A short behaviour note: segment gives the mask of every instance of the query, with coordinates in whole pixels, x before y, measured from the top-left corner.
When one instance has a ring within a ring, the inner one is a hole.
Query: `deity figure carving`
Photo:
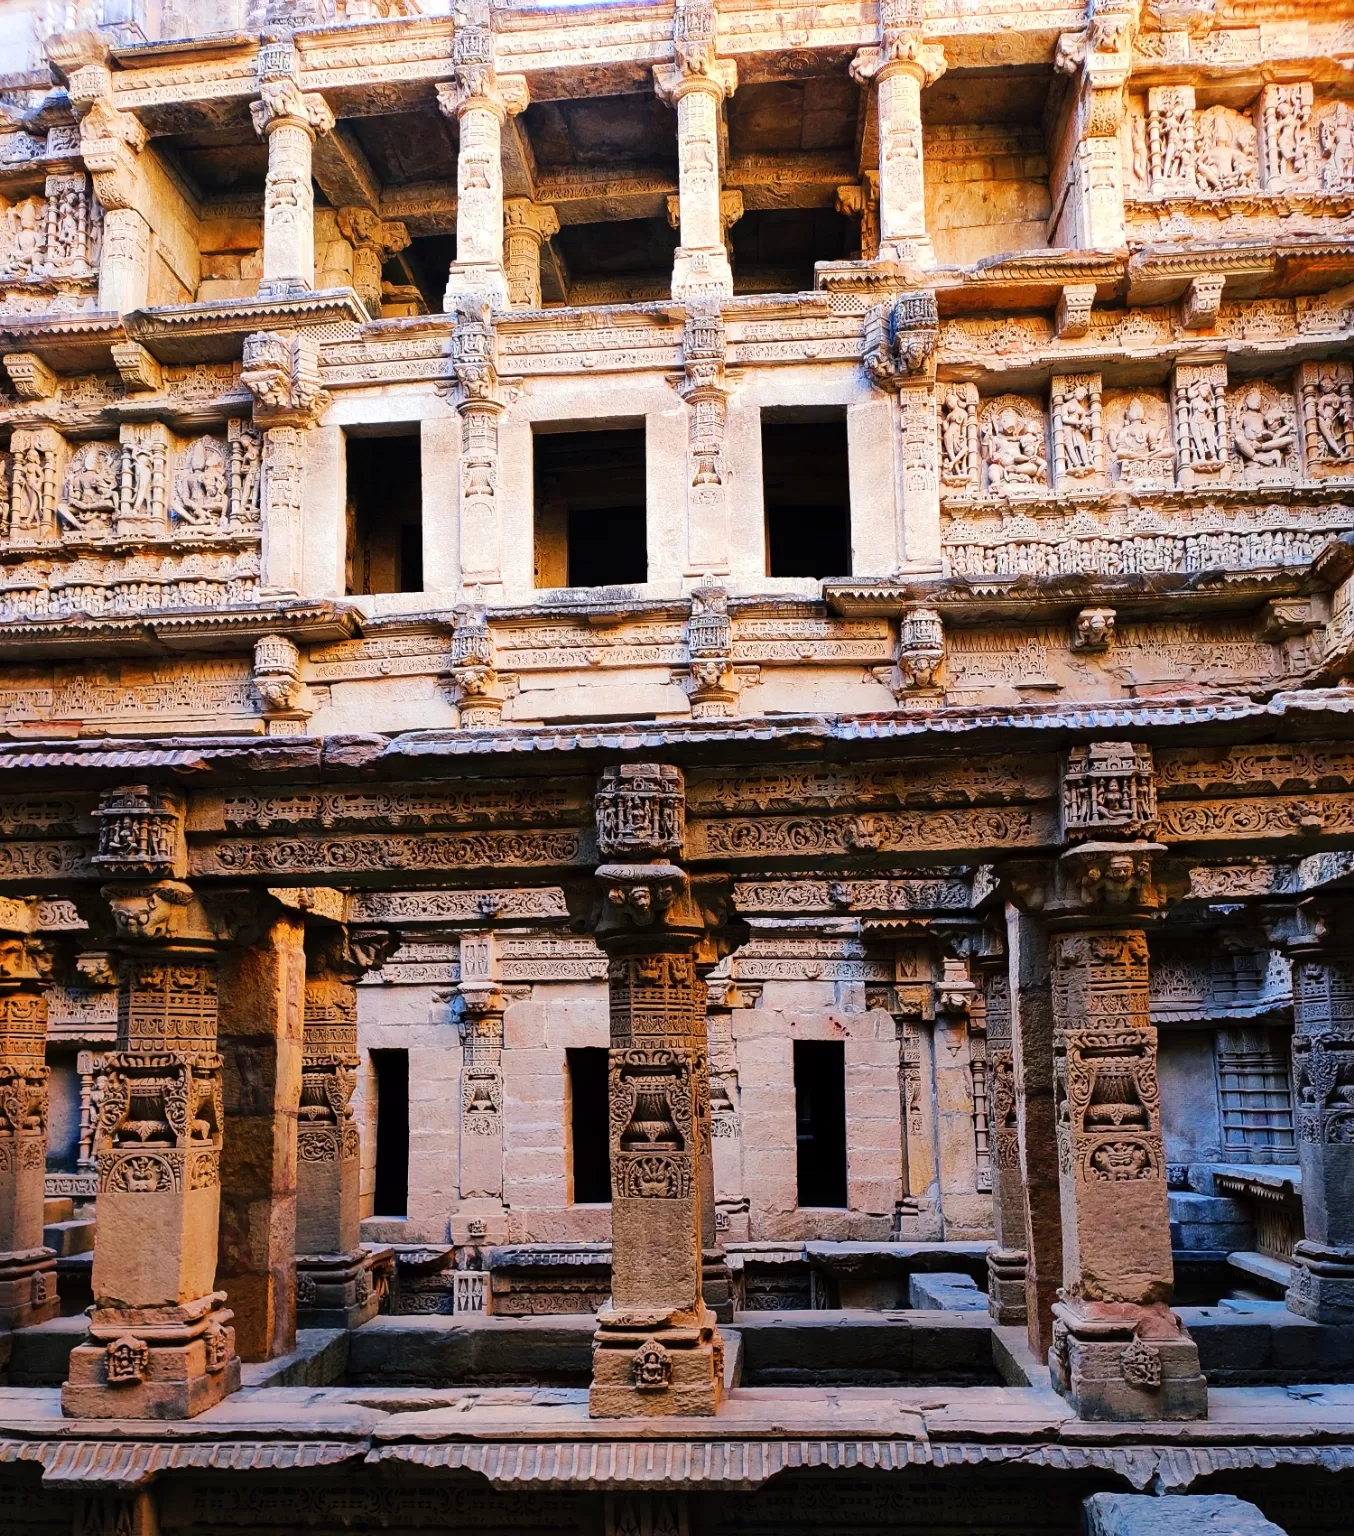
[[[1321,119],[1318,132],[1318,144],[1323,162],[1322,178],[1325,189],[1331,191],[1347,189],[1354,180],[1354,115],[1346,102],[1338,101]]]
[[[86,443],[76,450],[68,466],[64,497],[57,509],[57,520],[61,527],[72,532],[88,531],[95,522],[109,520],[119,504],[119,452],[112,444]]]
[[[1253,182],[1257,172],[1255,127],[1240,114],[1220,105],[1200,114],[1196,126],[1199,145],[1196,162],[1196,173],[1200,188],[1212,192],[1233,190]]]
[[[1277,174],[1286,179],[1299,180],[1307,173],[1310,148],[1310,136],[1308,126],[1310,107],[1298,91],[1277,91],[1273,104],[1273,123],[1272,138]]]
[[[1130,479],[1145,478],[1157,473],[1169,474],[1173,457],[1168,428],[1164,426],[1153,426],[1149,420],[1147,405],[1142,398],[1135,396],[1128,401],[1121,426],[1108,430],[1107,440],[1122,478]]]
[[[1305,362],[1298,370],[1297,386],[1301,415],[1301,434],[1305,472],[1309,476],[1347,475],[1354,464],[1354,369],[1348,361]]]
[[[1174,395],[1176,438],[1182,485],[1189,486],[1198,474],[1214,475],[1223,471],[1227,463],[1230,437],[1227,420],[1226,399],[1227,371],[1225,363],[1199,365],[1178,365],[1175,372]]]
[[[1148,93],[1148,146],[1154,187],[1180,191],[1189,190],[1195,182],[1194,90],[1191,86],[1151,88]]]
[[[1047,461],[1042,426],[1010,405],[1005,405],[990,416],[982,432],[982,447],[988,491],[1031,490],[1047,483]]]
[[[44,200],[34,195],[5,210],[0,235],[0,272],[15,277],[32,275],[41,267],[46,240],[46,210]]]
[[[227,478],[225,458],[220,445],[215,439],[204,437],[196,440],[190,449],[176,479],[172,516],[177,521],[196,528],[221,522],[227,507]]]
[[[1081,390],[1067,398],[1062,405],[1061,417],[1067,473],[1076,475],[1093,474],[1095,467],[1092,446],[1092,424],[1089,391]]]
[[[1150,163],[1147,136],[1146,117],[1140,112],[1132,112],[1129,117],[1131,147],[1130,152],[1130,164],[1133,183],[1138,189],[1145,189],[1150,183]]]
[[[1246,392],[1234,417],[1233,430],[1233,445],[1244,463],[1262,469],[1281,469],[1296,446],[1296,431],[1290,414],[1283,400],[1266,400],[1264,393],[1257,387]]]
[[[947,391],[940,411],[941,479],[948,485],[970,485],[976,482],[978,473],[976,412],[976,392],[973,387],[962,385]]]

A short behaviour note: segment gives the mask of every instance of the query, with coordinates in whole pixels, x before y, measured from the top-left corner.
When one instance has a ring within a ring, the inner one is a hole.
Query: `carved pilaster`
[[[96,860],[113,879],[88,917],[110,932],[118,959],[118,1028],[116,1049],[105,1057],[106,1085],[93,1140],[99,1173],[99,1221],[93,1269],[94,1304],[87,1341],[72,1352],[62,1411],[74,1417],[191,1418],[239,1387],[239,1363],[224,1294],[215,1290],[223,1119],[218,1023],[217,950],[247,915],[247,904],[219,897],[210,913],[176,875],[185,859],[182,803],[166,792],[135,786],[104,793],[97,810],[101,830]]]
[[[59,1312],[54,1251],[43,1246],[49,1067],[44,1063],[48,1007],[44,988],[52,967],[52,953],[37,936],[38,903],[0,899],[0,1331],[42,1323]]]
[[[923,42],[921,9],[905,2],[880,4],[880,44],[857,52],[851,67],[852,76],[864,85],[875,82],[879,155],[879,258],[908,266],[931,265],[934,258],[925,220],[921,91],[941,77],[947,64],[941,46]]]
[[[703,1267],[714,1238],[711,1179],[705,1166],[710,1157],[708,1057],[703,973],[719,956],[720,904],[708,887],[699,889],[675,862],[684,840],[684,796],[680,771],[663,765],[635,764],[605,771],[596,797],[600,902],[593,930],[607,957],[611,1022],[610,1101],[613,1254],[612,1307],[600,1315],[589,1411],[596,1417],[713,1414],[722,1393],[722,1345],[715,1318],[703,1297]]]
[[[1133,65],[1133,38],[1137,25],[1137,6],[1134,0],[1096,0],[1084,29],[1060,37],[1054,67],[1074,78],[1076,97],[1067,128],[1073,136],[1065,171],[1064,208],[1060,221],[1070,237],[1069,243],[1083,249],[1109,250],[1122,247],[1125,241],[1124,194],[1119,138],[1124,116],[1124,89]]]
[[[104,312],[123,313],[144,307],[148,299],[151,232],[139,203],[137,161],[149,138],[136,116],[113,106],[111,73],[105,63],[90,61],[69,72],[70,102],[80,121],[80,151],[103,213],[103,236],[100,262],[99,309]]]
[[[1024,1199],[1021,1185],[1009,967],[1003,936],[990,935],[975,963],[983,994],[986,1026],[989,1138],[992,1179],[992,1203],[996,1242],[988,1252],[988,1311],[998,1325],[1024,1325],[1027,1320],[1026,1289],[1027,1249]]]
[[[901,553],[903,568],[936,567],[940,559],[939,538],[940,437],[937,428],[935,357],[939,323],[935,292],[918,288],[867,312],[864,329],[863,367],[874,386],[898,396],[899,500],[903,510]]]
[[[1347,1324],[1354,1322],[1354,1110],[1349,1102],[1354,1081],[1354,906],[1347,901],[1313,899],[1302,904],[1287,949],[1292,961],[1294,1021],[1292,1076],[1302,1190],[1304,1236],[1293,1252],[1294,1269],[1287,1295],[1287,1308],[1316,1322]]]
[[[463,933],[460,940],[460,981],[458,999],[463,1045],[460,1114],[460,1203],[457,1214],[506,1230],[503,1176],[503,1074],[504,1014],[508,1002],[499,984],[495,936],[491,931]]]
[[[452,338],[452,364],[455,381],[449,392],[461,417],[461,443],[459,496],[461,585],[465,586],[502,585],[502,540],[499,492],[499,419],[506,406],[509,393],[501,387],[496,362],[497,336],[489,299],[482,293],[464,293],[457,299],[455,327]]]
[[[505,691],[496,668],[493,636],[483,608],[477,605],[467,605],[457,609],[454,616],[451,655],[451,679],[462,727],[470,728],[491,728],[499,725],[505,700]]]
[[[330,399],[319,383],[318,346],[313,336],[303,332],[256,332],[244,338],[241,382],[254,398],[254,422],[262,441],[232,440],[232,485],[252,478],[257,481],[262,539],[262,585],[274,592],[294,592],[299,578],[299,547],[304,487],[304,435],[326,409]]]
[[[1062,1213],[1063,1283],[1049,1361],[1055,1387],[1073,1402],[1080,1417],[1099,1420],[1190,1419],[1206,1417],[1206,1389],[1196,1346],[1171,1308],[1173,1274],[1155,1030],[1150,1021],[1147,925],[1165,900],[1156,866],[1165,848],[1144,840],[1157,825],[1151,749],[1114,741],[1072,750],[1063,769],[1063,833],[1076,844],[1062,854],[1049,911],[1058,1154]]]
[[[314,216],[312,161],[314,141],[333,127],[334,117],[322,95],[302,92],[298,82],[298,59],[290,40],[265,43],[258,56],[258,83],[260,98],[250,106],[255,130],[268,144],[268,162],[264,207],[263,275],[258,288],[261,296],[279,297],[312,291],[315,279]]]
[[[344,927],[325,925],[307,931],[302,1080],[297,1137],[297,1315],[299,1327],[358,1327],[376,1314],[377,1300],[360,1243],[360,1133],[350,1105],[359,1061],[357,1045],[357,982],[393,948],[393,939],[385,933],[354,933]]]
[[[400,222],[382,221],[376,213],[360,206],[338,210],[338,222],[340,230],[353,247],[353,286],[371,316],[378,319],[381,314],[382,290],[382,268],[385,262],[408,246],[410,238],[406,226]]]
[[[679,198],[678,210],[679,240],[673,271],[673,298],[721,297],[733,293],[732,271],[724,243],[724,206],[721,199],[723,148],[721,106],[737,87],[737,64],[715,56],[715,8],[712,0],[681,0],[674,14],[674,64],[654,67],[655,84],[659,97],[675,107],[678,115]]]
[[[678,391],[688,406],[688,512],[687,565],[689,575],[727,573],[731,566],[730,531],[724,456],[725,429],[730,392],[726,370],[726,335],[717,299],[691,299],[683,332],[683,374],[677,382]]]
[[[486,16],[457,26],[453,45],[454,79],[437,87],[438,102],[443,114],[458,119],[460,140],[458,160],[457,253],[449,271],[444,309],[453,312],[461,295],[482,294],[495,310],[508,305],[508,285],[504,267],[504,211],[501,157],[502,129],[507,119],[524,111],[530,100],[525,76],[499,75],[495,67],[493,31]]]
[[[744,680],[734,664],[732,649],[732,623],[728,610],[728,593],[708,580],[691,593],[691,615],[687,628],[687,644],[690,670],[683,682],[690,697],[693,718],[704,719],[732,717]]]

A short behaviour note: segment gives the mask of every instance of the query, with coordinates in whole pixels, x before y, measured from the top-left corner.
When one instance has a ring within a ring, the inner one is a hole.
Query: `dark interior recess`
[[[398,286],[411,284],[417,288],[430,313],[440,313],[443,309],[449,268],[455,256],[456,240],[454,232],[415,236],[406,248],[383,266],[382,279]]]
[[[793,1048],[796,1119],[797,1203],[800,1207],[847,1208],[847,1181],[846,1124],[844,1080],[844,1043],[833,1041],[796,1041]]]
[[[372,1049],[370,1056],[376,1083],[377,1108],[374,1207],[375,1216],[404,1217],[408,1208],[409,1124],[409,1052],[404,1049]]]
[[[645,430],[641,427],[573,432],[538,432],[534,439],[536,554],[537,587],[595,587],[639,584],[647,579],[645,468]]]
[[[572,1199],[575,1204],[603,1204],[611,1201],[611,1183],[609,1145],[609,1051],[605,1048],[569,1048],[566,1053],[570,1098],[570,1142],[572,1165]]]
[[[347,517],[344,585],[348,594],[415,592],[423,590],[421,443],[416,427],[393,435],[347,437]]]
[[[762,418],[763,485],[766,523],[767,573],[774,577],[834,578],[851,575],[851,544],[849,470],[845,412],[810,420]]]
[[[800,292],[813,290],[815,263],[848,259],[859,256],[859,222],[825,208],[755,210],[747,212],[730,229],[735,286],[737,292]]]

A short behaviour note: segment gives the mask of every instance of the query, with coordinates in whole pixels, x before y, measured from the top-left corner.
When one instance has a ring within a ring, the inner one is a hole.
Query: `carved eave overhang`
[[[0,351],[33,353],[58,375],[113,371],[111,349],[114,344],[128,339],[123,317],[112,313],[80,312],[72,314],[50,313],[30,315],[7,315],[0,318]]]
[[[320,644],[360,638],[364,631],[362,617],[357,607],[320,600],[266,603],[236,610],[194,614],[163,613],[145,617],[95,618],[76,615],[64,620],[0,623],[0,663],[73,657],[86,658],[93,652],[109,656],[164,656],[206,652],[215,655],[246,653],[265,635],[282,635],[297,644]]]
[[[248,298],[160,307],[130,312],[125,318],[126,336],[144,345],[162,364],[233,361],[241,356],[245,336],[258,331],[288,330],[317,325],[351,325],[355,336],[368,318],[359,298],[351,289],[324,290],[292,298]]]
[[[1065,286],[1095,284],[1097,302],[1106,302],[1122,294],[1128,271],[1127,253],[1105,253],[1070,250],[1054,250],[990,257],[965,268],[937,268],[926,271],[926,283],[935,289],[941,319],[1004,309],[1054,309]]]
[[[1083,607],[1105,607],[1137,620],[1251,614],[1275,599],[1305,596],[1326,586],[1302,567],[1275,567],[1237,572],[1170,572],[1119,576],[1077,575],[1033,576],[825,582],[824,595],[829,611],[844,618],[899,618],[917,606],[938,610],[947,624],[971,628],[995,623],[1035,625],[1070,621]]]
[[[1197,276],[1213,276],[1225,278],[1224,296],[1227,301],[1259,297],[1286,297],[1354,281],[1354,244],[1323,238],[1282,237],[1265,240],[1215,244],[1203,238],[1133,244],[1128,266],[1126,295],[1129,304],[1159,304],[1178,300]],[[1354,200],[1347,211],[1354,212]]]

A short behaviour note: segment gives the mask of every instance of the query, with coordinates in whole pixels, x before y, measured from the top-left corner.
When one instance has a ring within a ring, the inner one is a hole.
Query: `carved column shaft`
[[[885,14],[881,18],[882,45],[862,50],[852,65],[852,74],[863,83],[875,80],[879,181],[879,256],[885,260],[929,263],[933,258],[926,230],[921,95],[923,88],[938,79],[946,67],[942,48],[923,43],[919,26],[895,26]]]
[[[537,204],[525,198],[507,199],[504,208],[504,257],[509,303],[516,308],[538,309],[541,305],[541,267],[543,246],[560,228],[555,211],[550,205]]]
[[[703,1250],[713,1245],[714,1223],[704,1218],[713,1187],[703,1165],[709,1158],[709,1075],[705,1020],[707,991],[697,959],[711,960],[705,920],[687,876],[668,856],[681,850],[684,817],[681,778],[676,769],[644,764],[606,772],[597,796],[598,842],[607,862],[597,870],[602,899],[595,937],[607,955],[611,1034],[609,1110],[612,1181],[612,1305],[600,1315],[589,1412],[602,1417],[714,1413],[722,1391],[722,1341],[702,1294]]]
[[[679,243],[673,274],[673,297],[715,297],[733,294],[732,272],[724,242],[724,224],[721,197],[721,104],[737,85],[736,64],[713,57],[713,16],[710,12],[710,35],[695,43],[678,43],[678,63],[655,70],[655,81],[660,97],[676,107],[678,117]],[[679,33],[685,17],[702,9],[690,6],[676,11]]]
[[[357,1021],[357,983],[366,968],[377,963],[390,945],[385,939],[371,945],[354,944],[344,927],[313,929],[307,937],[301,1092],[297,1136],[297,1196],[296,1249],[298,1324],[306,1327],[355,1328],[375,1314],[377,1303],[360,1240],[360,1134],[350,1106],[359,1063]]]
[[[100,263],[98,308],[103,313],[123,314],[144,308],[148,302],[151,231],[142,214],[134,208],[112,208],[105,211],[103,223],[103,241]]]
[[[49,1068],[44,1064],[48,1011],[43,985],[51,960],[39,941],[23,930],[31,929],[32,910],[27,903],[4,901],[0,942],[0,1331],[44,1322],[59,1311],[54,1252],[43,1245]]]
[[[988,1253],[988,1302],[990,1315],[999,1325],[1027,1323],[1025,1203],[1020,1178],[1019,1138],[1012,1039],[1012,1017],[1008,959],[1004,952],[979,963],[984,998],[987,1036],[988,1114],[993,1216],[996,1241]]]
[[[218,1052],[218,950],[242,920],[242,905],[224,897],[209,913],[182,879],[187,865],[183,800],[175,793],[143,784],[105,791],[95,812],[100,834],[93,864],[113,879],[87,913],[94,926],[109,933],[118,959],[117,1047],[105,1057],[105,1090],[94,1137],[99,1176],[98,1221],[92,1276],[94,1298],[88,1338],[72,1352],[61,1404],[67,1416],[107,1418],[189,1418],[238,1388],[240,1367],[224,1293],[216,1290],[223,1126],[222,1060]]]
[[[1304,911],[1302,934],[1291,946],[1294,1009],[1293,1072],[1305,1235],[1294,1251],[1294,1270],[1287,1297],[1288,1309],[1317,1322],[1347,1324],[1354,1321],[1354,1113],[1349,1102],[1354,1073],[1354,911],[1332,905]]]
[[[297,59],[290,41],[268,43],[259,51],[259,99],[251,108],[255,129],[267,141],[268,165],[265,186],[261,295],[275,297],[311,291],[315,280],[314,209],[312,166],[314,140],[333,126],[333,115],[321,96],[302,93],[296,80]]]

